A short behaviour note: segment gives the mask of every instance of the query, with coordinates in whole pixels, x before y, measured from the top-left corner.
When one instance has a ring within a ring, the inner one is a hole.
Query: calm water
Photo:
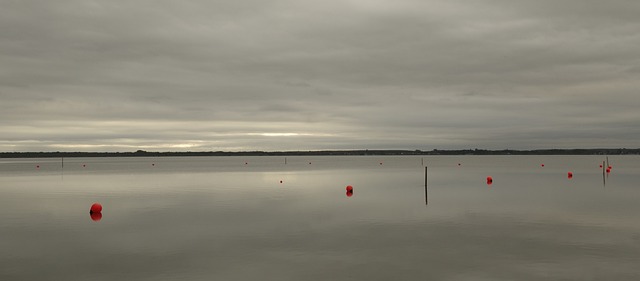
[[[600,156],[540,156],[382,157],[376,156],[334,157],[288,157],[286,166],[282,157],[89,158],[66,158],[62,169],[60,159],[0,159],[0,280],[640,280],[640,156],[609,156],[612,173],[603,181]],[[100,202],[104,207],[101,221],[92,221],[88,211],[93,202]],[[425,201],[423,159],[428,168],[428,206]],[[346,185],[354,186],[354,194],[347,198]],[[485,184],[487,175],[495,178],[492,185]],[[569,170],[575,175],[571,180],[566,177]]]

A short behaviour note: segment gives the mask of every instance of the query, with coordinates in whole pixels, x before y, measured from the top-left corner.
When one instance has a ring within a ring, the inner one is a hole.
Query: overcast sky
[[[451,1],[447,0],[334,0],[312,1],[295,0],[189,1],[132,0],[121,1],[59,0],[0,0],[0,151],[195,151],[369,149],[449,149],[472,148],[501,149],[639,147],[640,133],[640,0],[564,0],[560,1],[488,0]]]

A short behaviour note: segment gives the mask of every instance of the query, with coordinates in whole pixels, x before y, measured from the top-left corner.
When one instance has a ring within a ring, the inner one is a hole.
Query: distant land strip
[[[71,157],[159,157],[182,156],[355,156],[378,155],[640,155],[640,148],[633,149],[621,148],[615,149],[547,149],[525,150],[513,150],[509,149],[501,150],[472,149],[454,150],[442,150],[436,149],[428,151],[418,150],[329,150],[307,151],[246,151],[238,152],[216,151],[190,152],[155,152],[140,150],[133,152],[0,152],[0,158],[38,158]]]

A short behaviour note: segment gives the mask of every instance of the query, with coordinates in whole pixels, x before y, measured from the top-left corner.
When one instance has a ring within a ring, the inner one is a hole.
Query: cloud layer
[[[388,149],[508,148],[515,149],[565,147],[637,147],[640,131],[639,97],[640,81],[640,4],[635,1],[460,1],[319,1],[102,1],[72,0],[50,1],[12,0],[0,3],[0,151],[35,151],[232,150]]]

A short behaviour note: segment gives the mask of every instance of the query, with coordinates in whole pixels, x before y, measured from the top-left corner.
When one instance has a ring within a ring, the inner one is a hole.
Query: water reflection
[[[425,205],[428,205],[428,189],[426,183],[425,185],[425,194],[424,192],[425,196]]]
[[[98,212],[90,212],[90,216],[93,221],[97,221],[96,222],[101,220],[102,218],[102,213]]]
[[[236,158],[158,158],[154,169],[150,159],[85,159],[88,169],[83,170],[79,159],[66,160],[63,183],[45,161],[36,176],[33,163],[0,167],[0,231],[2,249],[0,275],[2,280],[71,280],[77,275],[87,279],[119,280],[125,274],[155,280],[287,280],[302,276],[307,280],[475,280],[479,279],[494,280],[640,280],[640,272],[636,262],[640,256],[639,232],[640,194],[637,188],[638,157],[628,159],[630,165],[617,164],[612,178],[584,158],[571,158],[561,165],[545,158],[546,168],[540,169],[540,157],[464,158],[465,167],[458,168],[459,157],[431,157],[428,188],[425,167],[417,167],[417,159],[385,159],[383,169],[371,169],[378,161],[360,157],[314,158],[312,167],[307,165],[311,160],[290,157],[286,169],[282,167],[282,158],[249,159],[252,164],[246,167]],[[85,208],[97,198],[103,200],[110,217],[102,224],[102,213],[90,213],[91,223],[86,220]],[[579,175],[571,183],[580,188],[567,188],[567,168]],[[346,201],[336,192],[348,183],[353,185]],[[500,180],[489,188],[480,181],[490,175]],[[367,190],[351,200],[356,186]],[[600,187],[601,172],[608,188]],[[429,195],[439,199],[429,205]]]

